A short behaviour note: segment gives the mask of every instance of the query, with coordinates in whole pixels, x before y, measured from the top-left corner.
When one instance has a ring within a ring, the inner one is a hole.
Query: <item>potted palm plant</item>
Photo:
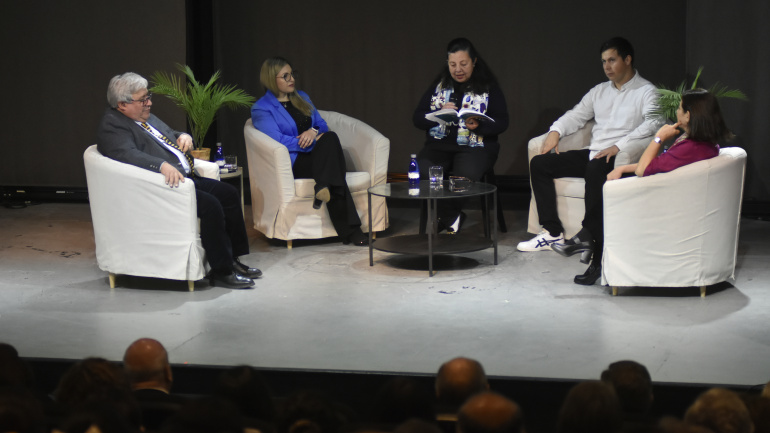
[[[676,122],[677,117],[676,112],[679,107],[682,98],[682,94],[685,90],[686,86],[686,79],[678,86],[672,90],[660,84],[657,90],[660,95],[658,102],[658,109],[652,114],[656,116],[664,116],[668,121]],[[717,82],[707,90],[712,94],[718,98],[731,98],[746,101],[748,99],[742,91],[737,89],[729,89]],[[703,70],[702,65],[698,70],[695,78],[690,89],[696,89],[698,80]]]
[[[155,72],[150,78],[153,85],[149,91],[166,96],[185,111],[188,117],[195,148],[192,152],[195,158],[209,160],[210,149],[202,147],[205,137],[219,110],[223,106],[233,109],[240,107],[250,107],[256,99],[232,85],[222,85],[216,83],[220,76],[220,71],[216,71],[205,85],[197,81],[190,67],[186,65],[176,64],[177,68],[185,75],[186,79],[161,71]]]

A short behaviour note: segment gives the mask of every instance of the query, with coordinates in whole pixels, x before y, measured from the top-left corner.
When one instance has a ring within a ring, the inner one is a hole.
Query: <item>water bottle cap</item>
[[[415,154],[411,154],[411,158],[416,158],[417,155]]]

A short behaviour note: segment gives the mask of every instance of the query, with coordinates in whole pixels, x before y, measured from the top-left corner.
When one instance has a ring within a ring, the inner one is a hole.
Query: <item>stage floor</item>
[[[0,208],[0,340],[14,345],[24,357],[77,359],[93,355],[119,361],[127,344],[140,337],[155,337],[167,347],[172,363],[219,365],[250,364],[258,367],[361,371],[434,373],[443,361],[462,354],[480,360],[490,376],[572,379],[596,379],[610,362],[629,358],[647,365],[655,382],[748,385],[766,383],[770,378],[770,333],[767,329],[770,317],[770,222],[742,219],[736,280],[710,289],[706,298],[700,298],[698,289],[629,289],[612,298],[608,287],[574,285],[571,278],[586,269],[575,257],[568,259],[551,252],[519,253],[514,246],[527,237],[525,211],[506,211],[509,232],[500,236],[498,266],[493,265],[492,249],[466,254],[450,263],[460,269],[440,271],[430,279],[417,259],[376,252],[374,268],[369,266],[367,249],[329,241],[297,242],[292,250],[272,244],[250,229],[251,253],[244,261],[265,271],[254,290],[239,291],[209,286],[205,279],[196,283],[194,292],[188,292],[185,282],[118,276],[118,288],[110,290],[106,273],[97,268],[88,204],[46,203],[22,209]],[[417,210],[392,208],[390,235],[417,232]],[[479,212],[470,211],[466,230],[479,230]]]

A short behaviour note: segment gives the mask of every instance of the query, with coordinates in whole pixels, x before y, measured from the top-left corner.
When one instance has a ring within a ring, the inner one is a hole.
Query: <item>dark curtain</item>
[[[700,65],[705,68],[698,85],[707,88],[718,82],[730,87],[742,89],[749,98],[749,102],[723,101],[721,107],[728,125],[738,137],[726,145],[743,147],[748,153],[747,172],[744,193],[744,201],[770,203],[770,172],[762,165],[770,162],[770,148],[765,143],[765,137],[770,136],[770,98],[770,80],[770,58],[767,54],[770,50],[770,27],[766,24],[770,18],[770,3],[760,0],[729,2],[713,0],[689,0],[687,6],[687,69],[691,80]]]
[[[129,3],[94,0],[63,2],[26,0],[3,2],[0,6],[0,39],[3,48],[0,81],[4,83],[3,101],[0,105],[0,161],[4,162],[0,175],[0,186],[86,187],[86,182],[82,154],[89,145],[94,144],[96,128],[107,103],[106,91],[109,80],[115,75],[131,70],[148,78],[155,70],[172,70],[175,62],[185,63],[185,0],[154,1],[140,0]],[[176,129],[185,129],[184,113],[160,96],[153,99],[153,111]]]
[[[4,49],[4,68],[0,68],[5,88],[5,102],[0,107],[3,124],[0,140],[4,170],[0,170],[0,186],[27,186],[86,187],[81,152],[94,141],[94,130],[105,106],[105,89],[110,76],[130,70],[148,76],[157,70],[174,70],[174,63],[192,62],[202,76],[221,68],[222,82],[237,85],[258,97],[264,94],[258,81],[258,70],[264,58],[277,54],[289,58],[300,73],[298,87],[307,91],[319,108],[342,112],[367,122],[391,139],[390,171],[405,172],[409,154],[419,150],[424,136],[411,125],[411,114],[417,100],[444,63],[446,42],[457,36],[470,37],[498,77],[509,106],[512,126],[501,137],[502,148],[496,168],[497,174],[527,177],[526,141],[542,133],[555,118],[574,105],[589,88],[605,79],[600,67],[598,47],[603,40],[620,34],[636,45],[636,63],[641,75],[654,82],[674,86],[704,65],[703,85],[719,82],[746,91],[752,101],[723,103],[728,122],[738,137],[731,145],[743,146],[749,154],[746,199],[770,202],[770,174],[759,165],[769,158],[760,138],[767,136],[769,60],[764,56],[770,5],[760,0],[730,3],[713,0],[656,0],[644,3],[498,1],[473,3],[451,0],[360,2],[350,0],[304,3],[289,8],[285,3],[247,0],[178,0],[159,2],[140,0],[130,4],[84,0],[76,5],[36,1],[4,3],[0,15],[0,35]],[[214,141],[223,141],[227,153],[236,153],[245,162],[243,127],[250,110],[222,111]],[[152,110],[174,127],[185,129],[184,113],[162,97],[156,97]],[[213,55],[194,47],[212,45]]]
[[[455,36],[469,37],[498,77],[509,107],[511,126],[501,137],[501,151],[496,167],[497,174],[528,176],[526,145],[530,138],[545,132],[552,121],[575,104],[593,86],[606,79],[601,69],[599,47],[604,40],[620,34],[635,44],[637,66],[642,76],[656,83],[678,83],[685,73],[685,1],[653,1],[638,3],[497,1],[470,3],[458,0],[367,2],[349,0],[303,3],[302,7],[290,8],[279,2],[257,2],[246,0],[216,1],[218,60],[226,82],[236,84],[259,97],[264,93],[258,81],[258,71],[265,58],[278,54],[289,59],[300,73],[297,87],[308,92],[320,109],[338,111],[365,121],[391,139],[390,171],[405,173],[410,155],[421,148],[424,135],[411,124],[412,113],[417,102],[446,61],[445,45]],[[243,149],[243,125],[250,113],[246,110],[221,115],[220,138],[227,145]]]

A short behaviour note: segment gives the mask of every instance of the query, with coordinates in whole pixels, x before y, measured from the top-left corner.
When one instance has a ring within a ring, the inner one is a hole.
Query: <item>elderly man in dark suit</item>
[[[191,135],[173,130],[150,112],[152,103],[146,79],[135,73],[128,72],[111,78],[107,94],[109,106],[100,123],[97,134],[97,145],[100,153],[115,160],[163,174],[167,185],[172,188],[177,187],[180,182],[193,181],[196,190],[197,214],[201,221],[201,241],[211,268],[210,279],[213,284],[235,289],[249,288],[255,284],[252,279],[261,276],[262,272],[258,269],[249,267],[239,261],[238,257],[249,253],[249,246],[238,192],[232,185],[201,177],[196,174],[193,160],[188,152],[193,146]]]

